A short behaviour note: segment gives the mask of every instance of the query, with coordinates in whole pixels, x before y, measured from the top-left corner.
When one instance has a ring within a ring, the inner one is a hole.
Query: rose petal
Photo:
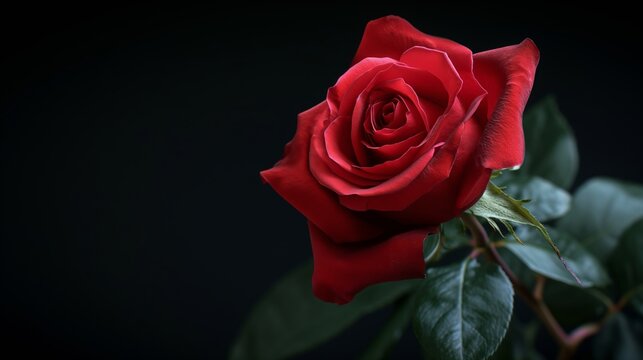
[[[404,85],[396,83],[397,89],[391,90],[390,95],[395,95],[398,90],[401,94],[405,94],[414,104],[418,104],[417,97],[421,96],[426,97],[439,104],[444,108],[451,99],[456,97],[459,89],[454,87],[446,88],[440,77],[426,71],[406,66],[401,63],[394,63],[379,67],[372,72],[368,72],[358,79],[350,89],[345,92],[340,104],[338,113],[349,116],[355,113],[363,114],[369,104],[381,100],[382,96],[389,95],[383,91],[377,91],[378,87],[390,82],[402,81]],[[415,108],[421,112],[422,108],[406,105],[409,110]],[[423,121],[426,116],[422,115]],[[373,93],[374,98],[370,97]],[[368,83],[365,82],[368,77]]]
[[[386,117],[384,114],[383,117],[387,122],[380,129],[397,129],[406,124],[406,114],[408,111],[408,106],[402,101],[396,100],[398,101],[394,101],[395,107],[393,112]]]
[[[272,168],[261,172],[261,176],[265,182],[272,186],[274,190],[306,217],[311,222],[328,234],[329,238],[338,243],[367,240],[379,236],[389,229],[389,223],[371,213],[356,213],[340,205],[336,194],[321,186],[310,173],[308,160],[311,135],[314,126],[327,119],[329,112],[327,102],[323,102],[299,115],[297,131],[293,139],[286,145],[284,157]]]
[[[430,71],[437,77],[438,77],[447,90],[450,95],[448,102],[445,108],[450,111],[444,116],[438,118],[430,133],[428,142],[431,143],[443,139],[450,134],[459,126],[461,122],[467,120],[462,114],[452,110],[453,103],[456,98],[453,94],[458,94],[463,85],[463,81],[452,63],[445,52],[426,48],[420,46],[416,46],[405,51],[401,56],[400,61],[409,66]],[[448,121],[455,118],[461,121]],[[464,105],[469,104],[466,101]]]
[[[387,16],[369,22],[366,26],[362,39],[353,62],[354,64],[368,57],[386,57],[394,59],[400,59],[401,55],[407,50],[415,46],[421,46],[446,52],[456,68],[465,70],[471,66],[471,51],[462,45],[451,40],[425,34],[414,27],[407,21],[397,16]]]
[[[383,109],[386,104],[384,100],[371,99],[371,105],[369,105],[365,115],[366,119],[362,123],[363,127],[363,131],[367,134],[367,138],[372,139],[372,135],[377,132],[381,132],[392,133],[404,126],[407,122],[407,118],[409,114],[408,106],[404,99],[397,97],[395,99],[390,101],[389,103],[395,102],[395,108],[393,113],[388,115],[394,118],[387,124],[382,123],[383,113]]]
[[[368,106],[367,112],[366,116],[368,117],[368,121],[363,121],[363,129],[367,134],[372,135],[375,130],[379,128],[378,123],[379,119],[378,118],[382,111],[384,105],[384,101],[376,101]]]
[[[519,44],[474,54],[474,72],[476,77],[489,94],[481,106],[479,111],[490,120],[482,136],[480,152],[482,159],[482,165],[490,169],[501,169],[514,167],[522,164],[524,156],[524,140],[522,126],[522,114],[532,88],[536,69],[539,59],[539,51],[535,45],[529,38]]]
[[[403,224],[414,226],[418,224],[438,224],[460,215],[465,210],[475,203],[482,194],[490,178],[491,170],[482,167],[476,153],[479,138],[482,131],[482,125],[473,118],[463,124],[460,141],[452,147],[457,152],[452,164],[451,173],[462,175],[447,178],[435,186],[418,200],[400,211],[387,213],[387,216]],[[436,159],[442,154],[442,150],[436,155]]]
[[[346,115],[350,115],[353,106],[358,94],[367,86],[375,75],[392,64],[397,63],[397,61],[389,58],[367,58],[352,66],[341,76],[333,87],[329,88],[327,95],[328,104],[332,115],[335,115],[340,111],[339,108],[342,103],[348,103],[346,106],[351,109]],[[353,96],[347,96],[347,95],[353,88]]]
[[[482,195],[486,188],[491,176],[491,170],[482,166],[480,159],[477,153],[479,146],[475,146],[475,139],[480,139],[482,126],[478,120],[474,118],[469,121],[466,127],[463,137],[467,143],[458,149],[454,171],[460,172],[462,176],[457,193],[455,197],[455,212],[457,216],[472,206]]]
[[[352,132],[350,119],[340,116],[329,123],[326,129],[322,131],[319,140],[323,141],[323,151],[318,152],[321,157],[326,157],[344,171],[351,172],[353,165],[359,162],[366,162],[366,154],[361,153],[357,154],[354,150],[355,146],[351,144]],[[317,148],[316,142],[319,139],[315,138],[313,147]]]
[[[474,136],[470,121],[456,120],[456,115],[463,119],[470,119],[484,95],[480,95],[464,114],[460,101],[456,101],[452,110],[453,114],[447,115],[447,119],[453,116],[459,125],[450,135],[448,139],[435,155],[415,178],[404,186],[388,192],[381,191],[350,194],[340,194],[340,200],[344,206],[357,211],[373,210],[384,211],[400,211],[404,210],[403,214],[407,214],[411,221],[418,218],[427,219],[433,219],[433,216],[421,217],[436,211],[440,212],[446,206],[452,203],[452,198],[440,198],[440,201],[432,201],[424,202],[421,206],[417,206],[418,199],[426,198],[426,194],[433,191],[432,189],[450,176],[453,167],[457,158],[463,156],[463,149],[475,148],[478,144],[478,137]],[[461,168],[455,174],[467,173],[470,171]],[[445,211],[441,214],[447,216],[447,221],[450,217],[449,212]],[[406,209],[414,203],[413,209],[407,212]],[[464,140],[460,140],[464,133],[468,134]],[[467,151],[466,156],[471,157],[472,151]],[[431,221],[430,225],[440,223]],[[399,220],[395,214],[391,216]],[[434,204],[444,204],[439,207]],[[373,188],[378,189],[379,185]]]
[[[449,94],[458,93],[462,85],[462,80],[458,72],[445,52],[424,47],[416,46],[405,51],[400,57],[400,61],[408,66],[424,70],[439,78],[441,82]],[[450,97],[446,108],[450,108],[454,100],[454,97]]]
[[[364,140],[370,138],[368,132],[364,132],[364,123],[372,124],[377,128],[377,121],[372,120],[368,121],[367,118],[377,116],[376,114],[369,114],[368,110],[371,103],[379,103],[382,99],[376,97],[387,98],[396,96],[399,97],[409,98],[409,100],[404,100],[404,107],[408,107],[407,103],[415,100],[415,104],[419,102],[415,93],[411,87],[401,78],[390,79],[376,84],[374,89],[371,88],[378,77],[382,72],[377,74],[371,83],[358,97],[351,119],[351,123],[350,138],[352,146],[352,155],[358,160],[352,162],[353,165],[366,166],[376,165],[369,162],[372,158],[363,146]],[[330,133],[325,138],[326,146],[330,156],[341,161],[344,159],[350,159],[349,154],[330,154],[337,146],[333,146],[328,142],[343,142],[344,138],[333,137]],[[408,137],[417,133],[413,123],[407,123],[400,133],[404,132]],[[426,117],[423,111],[414,105],[411,110],[422,118]],[[403,137],[395,142],[404,141]]]
[[[355,126],[355,124],[364,121],[363,117],[367,107],[365,101],[359,100],[353,109],[343,109],[352,103],[351,98],[358,98],[357,91],[358,87],[356,84],[343,94],[338,112],[339,116],[333,119],[323,134],[323,139],[313,139],[313,148],[317,157],[310,162],[319,160],[327,162],[327,166],[313,166],[313,172],[315,176],[321,183],[339,193],[343,191],[334,185],[345,184],[344,189],[353,189],[353,185],[366,186],[369,180],[384,180],[397,174],[415,161],[418,148],[412,147],[397,159],[369,166],[358,165],[367,161],[366,154],[360,154],[356,147],[361,145],[363,125]],[[407,87],[410,96],[415,96],[412,89],[419,88],[427,92],[435,98],[447,100],[457,95],[457,88],[451,88],[448,93],[438,78],[427,72],[406,66],[400,63],[392,63],[385,66],[380,67],[372,72],[365,73],[355,81],[361,83],[371,76],[369,83],[361,92],[360,96],[363,100],[377,84],[385,83],[390,80],[402,78],[411,80],[411,87]],[[414,117],[420,117],[425,127],[428,121],[426,115],[421,107],[413,106]],[[354,128],[350,130],[347,128],[346,119],[342,114],[354,112],[352,121]],[[350,138],[346,133],[350,131],[354,151],[348,147],[347,142],[342,140]],[[420,103],[417,97],[410,100],[414,103]],[[336,175],[332,176],[327,170],[334,171]],[[407,133],[406,127],[402,127],[403,131]],[[406,172],[407,177],[413,172]],[[355,176],[365,178],[360,180]]]
[[[404,126],[397,129],[388,129],[386,128],[378,130],[370,134],[375,144],[385,144],[398,142],[416,133],[423,120],[417,118],[416,111],[410,111],[405,114],[409,126]],[[429,129],[433,127],[439,117],[443,114],[445,110],[438,105],[424,98],[418,97],[421,107],[425,114],[428,125],[427,128]],[[407,99],[402,97],[402,101],[406,103]]]
[[[324,179],[328,179],[331,183],[346,182],[352,189],[353,185],[365,188],[374,186],[394,175],[410,163],[418,151],[417,147],[407,148],[405,153],[395,159],[370,166],[359,166],[355,160],[355,155],[352,151],[350,142],[346,139],[350,139],[350,123],[345,119],[338,118],[330,123],[325,130],[318,129],[323,134],[313,136],[311,150],[311,168],[313,173],[321,183],[333,189]],[[365,153],[361,156],[367,157],[369,155]],[[325,167],[319,164],[324,163]]]
[[[372,284],[390,281],[395,281],[413,278],[422,278],[424,274],[423,241],[427,234],[437,230],[433,227],[425,227],[402,233],[385,239],[357,244],[345,245],[336,245],[329,237],[313,224],[309,223],[309,227],[314,259],[314,269],[312,281],[313,293],[321,300],[341,304],[351,301],[355,294]]]
[[[435,149],[429,149],[416,159],[416,155],[425,144],[411,147],[399,158],[392,160],[386,161],[373,167],[365,168],[354,166],[350,172],[340,167],[333,161],[329,161],[322,142],[313,138],[313,150],[310,157],[311,172],[320,184],[332,190],[339,195],[351,195],[370,196],[389,193],[405,187],[419,175],[433,156]],[[362,185],[369,177],[373,179],[380,178],[378,183],[370,185]],[[355,179],[356,175],[360,179]]]
[[[399,142],[390,144],[386,144],[381,146],[374,146],[367,143],[363,141],[363,146],[367,148],[370,154],[380,162],[387,161],[399,158],[403,154],[407,151],[410,147],[419,145],[422,141],[425,136],[425,133],[419,133]]]
[[[405,20],[396,16],[387,16],[368,22],[360,44],[353,62],[356,63],[367,57],[386,57],[394,59],[400,59],[403,53],[412,47],[420,46],[445,52],[453,64],[464,83],[460,98],[466,103],[472,101],[485,92],[473,75],[473,62],[471,49],[451,40],[426,34],[418,30]]]
[[[416,160],[417,148],[410,148],[400,158],[371,166],[360,166],[356,160],[365,160],[365,154],[357,154],[357,151],[350,152],[344,142],[340,142],[345,136],[332,136],[325,132],[326,143],[322,145],[313,140],[313,146],[322,160],[330,159],[337,164],[328,164],[327,168],[331,170],[341,169],[337,177],[349,179],[349,183],[358,184],[360,180],[350,180],[352,176],[362,176],[369,180],[384,179],[388,176],[396,175]],[[400,63],[393,63],[379,69],[375,72],[366,74],[359,78],[360,82],[369,76],[373,75],[369,84],[359,96],[363,98],[378,84],[394,79],[403,78],[411,90],[419,91],[435,100],[451,104],[456,97],[459,87],[451,86],[447,89],[442,82],[442,78],[420,69],[406,66]],[[356,132],[361,133],[362,126],[355,126],[356,122],[362,120],[367,107],[364,101],[359,100],[354,110],[353,127],[351,131],[353,148],[361,144],[360,136],[352,135]],[[332,184],[340,184],[341,180],[332,180],[321,173],[313,175],[322,183],[340,194],[350,191],[378,193],[382,189],[389,188],[389,184],[374,190],[362,189],[358,190],[354,189],[349,191],[350,186],[340,190]],[[357,97],[357,84],[344,94],[338,113],[342,114],[350,112],[344,108],[350,106],[351,101],[346,101],[347,98]],[[452,129],[446,125],[442,125],[437,129],[432,130],[433,135],[422,146],[425,152],[429,152],[438,140],[441,128]],[[448,117],[447,124],[463,122],[463,112],[450,111]],[[338,126],[334,131],[340,131],[345,134],[345,124],[336,122],[345,120],[343,116],[333,121],[328,128]],[[427,116],[419,105],[420,101],[417,99],[413,101],[426,127],[428,123]],[[405,183],[414,180],[408,177],[415,172],[419,175],[419,171],[408,171],[399,176]],[[342,175],[341,171],[353,173],[351,175]],[[328,151],[328,156],[324,156],[324,151]],[[424,161],[431,159],[423,156]],[[390,183],[394,183],[400,179],[395,179]],[[325,182],[324,178],[331,181]],[[348,167],[352,166],[355,171]]]
[[[379,191],[375,193],[365,193],[348,194],[340,196],[341,203],[348,208],[358,211],[374,210],[383,211],[393,211],[397,212],[405,209],[416,201],[449,176],[456,154],[462,132],[463,125],[452,136],[446,147],[442,145],[434,157],[435,148],[433,148],[431,153],[426,153],[429,161],[423,166],[425,159],[420,158],[420,160],[412,165],[417,166],[422,166],[418,175],[414,177],[402,187],[394,187],[399,181],[397,177],[393,179],[398,181],[390,181],[387,191]],[[397,219],[396,213],[389,217]],[[435,208],[435,203],[429,206]],[[404,174],[399,175],[404,179]],[[373,189],[380,190],[380,188],[376,187]],[[385,189],[381,186],[381,190]]]
[[[364,124],[368,115],[368,104],[374,101],[366,99],[381,93],[388,97],[392,96],[396,96],[402,99],[403,104],[398,107],[408,109],[410,113],[409,118],[405,120],[405,125],[397,131],[392,131],[399,137],[391,137],[393,142],[399,143],[420,133],[426,134],[428,123],[427,117],[424,111],[419,105],[420,102],[413,88],[406,83],[402,78],[395,78],[377,83],[372,91],[368,86],[359,97],[351,121],[351,141],[353,153],[357,160],[352,164],[363,167],[368,167],[377,165],[377,163],[372,163],[368,161],[373,159],[370,152],[363,146],[365,140],[370,140],[369,134],[364,132]],[[329,144],[329,137],[331,142],[337,142],[343,139],[330,136],[325,138],[326,146],[330,156],[335,159],[342,158],[351,158],[349,157],[331,153],[335,147]],[[399,156],[394,157],[390,155],[385,160],[391,160],[397,158],[403,154],[408,149],[403,149],[395,153]],[[386,143],[378,142],[376,137],[371,137],[375,140],[375,145],[385,145]],[[375,133],[387,130],[378,130],[373,133]],[[417,118],[423,120],[418,123]],[[373,79],[375,80],[381,73]],[[417,145],[417,142],[411,145]]]

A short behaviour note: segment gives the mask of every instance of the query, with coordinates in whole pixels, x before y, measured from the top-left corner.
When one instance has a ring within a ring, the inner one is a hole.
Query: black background
[[[643,183],[641,113],[640,26],[633,11],[584,7],[540,8],[546,5],[476,6],[417,5],[351,6],[321,2],[307,5],[237,5],[230,11],[215,5],[174,8],[151,5],[93,8],[72,6],[5,8],[0,13],[0,86],[2,213],[0,260],[1,353],[15,351],[22,356],[35,355],[104,358],[155,357],[222,358],[252,303],[281,275],[310,256],[305,220],[259,180],[258,173],[279,159],[284,145],[294,134],[296,114],[318,103],[351,61],[367,21],[388,14],[400,14],[423,31],[453,39],[470,47],[474,52],[515,43],[528,36],[541,48],[541,59],[531,102],[553,92],[576,133],[581,155],[579,181],[601,174]],[[359,323],[349,333],[309,355],[316,358],[355,357],[385,316],[380,314]],[[395,357],[418,354],[412,334],[407,334]]]

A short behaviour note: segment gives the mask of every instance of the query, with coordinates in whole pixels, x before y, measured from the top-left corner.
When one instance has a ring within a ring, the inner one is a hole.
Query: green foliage
[[[506,173],[510,176],[516,177],[518,181],[527,182],[529,178],[538,177],[547,180],[556,186],[565,189],[569,189],[575,178],[578,168],[578,152],[573,133],[565,118],[560,112],[554,98],[548,97],[529,108],[523,118],[523,126],[525,137],[526,154],[524,162],[519,171]]]
[[[391,303],[415,289],[420,281],[404,281],[381,284],[370,287],[356,296],[351,303],[341,306],[322,302],[316,299],[311,292],[312,261],[283,277],[261,300],[250,313],[229,355],[229,359],[282,359],[307,350],[327,340],[343,331],[360,318]]]
[[[630,304],[643,316],[643,218],[632,225],[621,237],[617,246],[610,259],[609,267],[617,284],[620,293],[629,297]]]
[[[424,260],[426,264],[439,258],[441,247],[442,249],[442,243],[440,239],[440,233],[435,234],[429,234],[425,239],[423,244],[423,248]]]
[[[571,197],[564,189],[569,189],[575,178],[578,168],[578,153],[573,133],[565,118],[560,112],[554,98],[547,97],[529,108],[523,118],[523,127],[525,135],[525,159],[520,169],[513,171],[505,171],[493,182],[504,188],[507,194],[517,199],[531,200],[524,206],[540,221],[544,222],[558,218],[569,210]]]
[[[466,227],[460,219],[459,217],[442,224],[441,229],[443,237],[443,248],[446,250],[452,250],[460,247],[469,245],[470,236],[467,233]]]
[[[589,322],[607,321],[595,339],[594,354],[596,358],[630,359],[642,357],[643,316],[643,186],[605,178],[591,179],[581,186],[572,197],[567,191],[574,182],[578,167],[578,153],[573,133],[553,98],[549,97],[532,106],[524,116],[526,151],[524,164],[519,170],[497,172],[479,201],[468,212],[485,219],[500,236],[493,236],[499,253],[516,277],[529,289],[533,288],[537,273],[547,278],[544,288],[544,300],[556,319],[569,330]],[[537,331],[544,328],[533,318],[527,323],[513,316],[513,287],[505,274],[497,265],[478,260],[485,258],[482,244],[471,244],[472,236],[459,218],[441,224],[440,234],[427,235],[424,244],[425,262],[441,266],[428,268],[425,281],[403,281],[372,286],[362,292],[349,304],[340,306],[323,303],[314,298],[310,289],[312,267],[309,263],[284,277],[262,298],[249,315],[230,353],[230,359],[283,359],[306,351],[338,334],[363,316],[389,305],[393,305],[393,311],[383,328],[376,334],[360,359],[385,359],[411,322],[426,356],[432,359],[522,359],[543,360],[535,348]],[[614,304],[628,299],[630,317],[612,312]],[[440,260],[441,255],[456,248],[464,251],[454,251]]]
[[[576,237],[595,256],[602,261],[606,261],[616,246],[619,238],[629,226],[639,219],[643,218],[643,186],[633,184],[605,178],[596,178],[588,181],[579,188],[575,195],[571,210],[558,223],[558,227]]]
[[[533,226],[538,230],[560,260],[561,263],[574,280],[580,284],[581,282],[574,273],[568,266],[563,258],[558,248],[551,238],[545,227],[524,207],[522,202],[513,198],[505,193],[499,188],[490,182],[482,198],[469,210],[474,214],[488,220],[492,226],[497,227],[492,219],[497,219],[501,221],[513,232],[513,228],[506,221]],[[518,240],[520,238],[515,236]]]
[[[524,199],[529,201],[524,203],[524,207],[528,209],[534,217],[543,222],[559,218],[565,214],[569,209],[571,205],[571,197],[567,191],[540,177],[536,176],[523,179],[515,179],[515,181],[509,181],[505,178],[503,184],[497,184],[505,186],[504,191],[509,195],[517,199]]]
[[[508,242],[505,247],[523,261],[531,270],[544,276],[574,286],[580,285],[567,271],[549,247],[545,246],[540,239],[540,234],[535,230],[523,227],[518,233],[524,244]],[[602,286],[607,284],[611,281],[599,261],[572,237],[550,227],[549,231],[569,265],[581,279],[584,287]]]
[[[427,279],[419,290],[418,299],[418,309],[413,320],[413,327],[426,355],[434,359],[484,359],[493,354],[506,332],[513,309],[513,288],[505,275],[496,264],[482,264],[474,259],[467,258],[462,263],[444,267],[428,269]]]

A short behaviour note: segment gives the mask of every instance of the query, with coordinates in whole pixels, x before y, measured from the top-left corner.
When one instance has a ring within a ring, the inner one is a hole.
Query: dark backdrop
[[[531,102],[553,92],[577,134],[581,157],[579,181],[601,174],[642,182],[641,101],[640,30],[633,11],[584,8],[547,8],[524,12],[525,4],[506,7],[493,6],[399,5],[352,7],[324,4],[240,6],[228,11],[216,5],[180,8],[151,6],[84,8],[62,6],[6,8],[0,12],[0,88],[2,207],[0,274],[0,353],[18,350],[19,354],[99,358],[144,357],[222,358],[250,306],[281,274],[310,256],[305,220],[259,180],[258,171],[272,166],[295,130],[296,114],[319,102],[350,63],[367,20],[389,14],[399,14],[424,31],[458,40],[476,51],[517,43],[529,35],[541,49],[541,60]],[[381,313],[356,325],[347,335],[318,350],[311,358],[351,357],[358,353],[386,315]],[[396,351],[398,357],[418,353],[411,333]]]

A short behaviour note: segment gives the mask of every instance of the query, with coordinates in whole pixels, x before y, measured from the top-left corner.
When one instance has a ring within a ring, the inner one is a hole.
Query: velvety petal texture
[[[532,40],[526,39],[520,44],[482,52],[474,55],[474,72],[477,78],[489,93],[481,110],[487,113],[482,115],[490,120],[484,132],[481,144],[481,154],[483,165],[488,168],[499,169],[510,168],[521,165],[524,158],[524,140],[522,128],[522,114],[528,100],[535,76],[535,72],[539,59],[539,52]]]
[[[493,170],[519,166],[524,156],[524,140],[522,130],[522,113],[532,87],[539,54],[532,41],[475,54],[462,45],[450,40],[424,34],[399,17],[389,16],[369,22],[352,65],[328,91],[326,101],[300,114],[294,138],[286,147],[283,159],[272,168],[261,173],[262,178],[308,219],[314,258],[313,293],[322,300],[345,304],[357,293],[371,284],[424,276],[422,245],[427,234],[437,231],[439,224],[461,214],[481,197]]]
[[[312,223],[321,228],[336,242],[341,243],[359,241],[367,241],[380,236],[388,230],[387,221],[375,214],[354,212],[340,205],[335,194],[322,186],[314,179],[311,173],[308,159],[312,132],[316,124],[323,124],[328,115],[328,105],[324,102],[300,114],[296,133],[292,141],[286,145],[283,158],[272,168],[261,172],[261,176],[265,182],[271,185],[281,196],[298,210]]]
[[[384,282],[416,277],[424,272],[423,249],[423,241],[428,233],[437,231],[435,227],[426,227],[398,233],[389,238],[345,246],[336,243],[313,224],[309,223],[309,227],[314,259],[313,292],[318,298],[335,303],[341,304],[351,301],[354,295],[369,285]]]

